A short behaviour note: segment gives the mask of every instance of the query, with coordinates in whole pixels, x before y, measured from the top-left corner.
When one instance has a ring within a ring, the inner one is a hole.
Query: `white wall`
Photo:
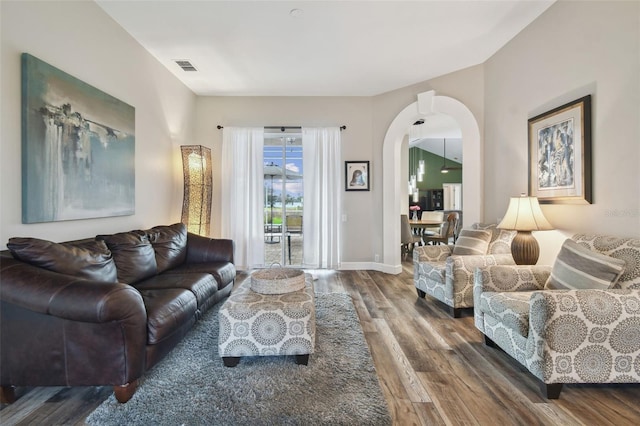
[[[0,169],[0,247],[4,248],[10,236],[34,236],[55,241],[61,241],[92,236],[98,233],[124,231],[136,228],[179,222],[182,199],[182,183],[179,145],[193,143],[194,119],[196,96],[172,75],[92,1],[77,1],[38,2],[30,1],[0,1],[1,23],[1,44]],[[20,56],[24,51],[135,107],[136,119],[136,215],[121,217],[22,225],[21,220],[21,73]]]
[[[343,262],[355,265],[373,264],[376,254],[382,255],[382,189],[383,139],[391,121],[420,93],[435,89],[436,94],[456,98],[471,110],[483,135],[483,222],[494,222],[504,214],[509,197],[527,190],[527,118],[591,92],[593,96],[593,182],[594,204],[585,206],[559,205],[542,207],[557,231],[536,233],[542,247],[540,263],[551,263],[564,236],[577,232],[595,232],[638,236],[640,232],[640,77],[640,2],[557,2],[484,64],[373,97],[196,97],[92,2],[39,2],[1,1],[0,152],[0,244],[3,249],[8,237],[32,235],[57,241],[179,221],[182,185],[178,145],[196,143],[213,148],[215,170],[212,236],[219,235],[219,160],[222,133],[214,126],[262,126],[266,125],[347,126],[343,134],[343,160],[370,160],[372,171],[371,192],[343,193],[343,205],[348,217],[343,244]],[[136,216],[26,225],[21,225],[20,142],[20,54],[25,51],[136,107]]]
[[[483,65],[471,67],[430,80],[382,94],[374,97],[374,138],[383,140],[391,122],[405,107],[417,101],[417,95],[431,90],[435,91],[435,96],[443,96],[455,99],[466,106],[476,120],[481,136],[483,133],[484,103],[484,82]],[[482,158],[475,156],[463,155],[463,161],[469,171],[470,166],[474,167],[482,162]],[[481,212],[475,213],[480,206],[463,206],[463,209],[473,208],[474,213],[468,217],[474,217],[470,222],[465,220],[465,226],[476,220],[484,221]],[[463,151],[475,152],[470,150],[463,140]],[[482,152],[482,136],[481,141],[480,152]],[[380,147],[380,156],[382,153],[382,147]]]
[[[372,139],[372,125],[371,98],[367,97],[199,97],[197,104],[197,119],[196,140],[198,144],[209,146],[212,150],[214,173],[213,200],[220,200],[220,164],[222,137],[222,131],[217,129],[216,125],[239,127],[286,126],[305,126],[309,127],[332,126],[348,126],[341,134],[343,161],[369,160],[373,179],[370,192],[343,192],[343,210],[347,215],[347,222],[343,224],[343,262],[373,261],[376,247],[373,241],[379,225],[373,226],[371,218],[374,211],[380,207],[374,204],[375,195],[381,192],[381,185],[377,184],[382,169],[381,164],[372,161],[375,142]],[[214,236],[220,235],[219,219],[222,206],[215,202],[212,208],[212,227],[211,231]]]
[[[373,97],[199,97],[197,103],[197,116],[196,143],[212,148],[214,172],[214,200],[220,200],[219,179],[222,132],[215,126],[267,126],[271,125],[312,126],[333,126],[346,125],[347,129],[342,132],[342,160],[367,160],[371,162],[371,192],[343,192],[343,209],[347,216],[343,234],[343,268],[364,268],[385,269],[380,265],[375,265],[376,254],[379,262],[383,262],[382,232],[383,224],[383,198],[382,147],[385,134],[390,123],[406,106],[416,101],[416,94],[435,88],[438,94],[457,98],[471,109],[482,127],[483,106],[482,93],[483,74],[480,65],[450,75]],[[221,207],[214,202],[211,233],[215,236],[220,235],[219,220]]]
[[[592,153],[593,205],[542,205],[543,212],[558,230],[535,233],[541,245],[540,265],[552,263],[563,239],[577,232],[599,233],[640,237],[640,2],[563,2],[556,3],[485,63],[485,217],[501,218],[507,207],[509,197],[528,190],[527,154],[527,119],[588,94],[592,95]]]

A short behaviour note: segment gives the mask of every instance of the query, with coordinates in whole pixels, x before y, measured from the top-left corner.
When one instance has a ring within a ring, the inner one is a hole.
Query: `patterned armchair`
[[[414,283],[419,297],[423,298],[428,294],[447,305],[453,318],[459,318],[462,309],[473,307],[473,273],[476,268],[491,265],[514,265],[510,247],[515,231],[497,229],[495,224],[490,225],[475,224],[468,230],[462,230],[455,245],[437,245],[416,247],[413,252],[414,270]],[[468,241],[476,241],[480,238],[475,231],[486,234],[486,245],[470,249]]]
[[[640,239],[622,238],[581,234],[573,237],[573,241],[592,252],[604,254],[615,260],[623,260],[618,279],[611,289],[545,289],[548,277],[556,275],[565,245],[553,266],[491,266],[475,270],[474,298],[475,302],[474,318],[476,327],[484,334],[487,346],[498,346],[541,380],[541,389],[546,398],[558,399],[563,383],[640,383]],[[564,280],[569,284],[566,288],[583,286],[589,280],[581,275],[580,279]],[[592,267],[598,260],[581,263],[578,259],[564,264],[573,267]]]

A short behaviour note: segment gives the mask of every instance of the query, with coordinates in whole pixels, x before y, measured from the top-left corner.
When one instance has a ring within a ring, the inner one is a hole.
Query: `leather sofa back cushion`
[[[117,271],[118,281],[127,284],[132,284],[149,277],[154,276],[157,272],[157,265],[154,250],[147,236],[134,231],[107,235],[98,235],[95,239],[104,241],[112,253],[116,265]]]
[[[144,231],[138,231],[148,237],[155,252],[158,273],[161,273],[169,269],[173,269],[185,262],[187,250],[187,231],[186,226],[182,223],[165,226],[157,226]]]
[[[624,260],[611,257],[591,250],[567,238],[563,245],[552,268],[551,273],[545,284],[545,290],[556,289],[564,290],[591,289],[607,289],[613,287],[624,271],[626,264]]]
[[[117,272],[112,254],[103,241],[88,241],[73,243],[56,243],[35,238],[10,238],[7,246],[14,258],[32,265],[56,272],[99,282],[117,282]]]

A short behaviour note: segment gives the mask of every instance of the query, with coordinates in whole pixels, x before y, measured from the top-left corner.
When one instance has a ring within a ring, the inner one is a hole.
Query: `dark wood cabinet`
[[[444,193],[443,189],[431,189],[426,191],[420,191],[421,193],[425,193],[425,195],[420,197],[418,202],[413,202],[412,196],[409,196],[409,206],[416,205],[420,206],[421,211],[425,211],[444,210]]]
[[[443,210],[444,206],[444,195],[442,189],[431,189],[426,191],[426,210]]]

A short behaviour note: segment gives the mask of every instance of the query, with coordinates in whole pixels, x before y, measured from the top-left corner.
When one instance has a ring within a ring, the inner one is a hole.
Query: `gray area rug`
[[[85,420],[90,425],[391,425],[391,419],[355,309],[348,294],[316,294],[316,346],[307,366],[295,364],[294,356],[278,357],[244,357],[236,368],[225,368],[217,352],[218,322],[217,315],[220,304],[209,311],[170,354],[143,377],[143,382],[131,400],[125,404],[118,403],[112,395]]]

